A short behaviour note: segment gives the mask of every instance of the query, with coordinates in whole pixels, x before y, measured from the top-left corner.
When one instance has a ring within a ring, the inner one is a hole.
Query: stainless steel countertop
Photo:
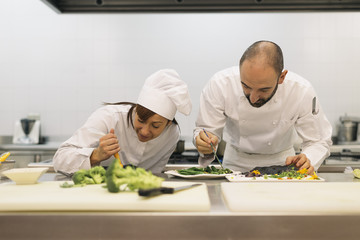
[[[12,137],[13,136],[0,136],[0,151],[52,151],[56,151],[61,144],[69,137],[67,136],[42,136],[44,143],[38,144],[13,144]]]
[[[193,181],[206,182],[211,204],[211,208],[209,212],[115,212],[34,212],[0,213],[1,239],[8,239],[241,239],[354,239],[358,239],[360,232],[358,225],[360,221],[360,215],[341,215],[291,214],[267,214],[262,212],[242,213],[235,213],[228,210],[221,193],[221,183],[227,181],[226,179],[208,180],[197,180],[191,179]],[[329,182],[360,182],[360,179],[355,179],[352,174],[334,173],[320,173],[319,176],[324,178]],[[70,180],[65,176],[53,173],[43,175],[39,181],[51,181]],[[169,177],[162,175],[168,181],[187,181],[183,179]]]
[[[52,151],[56,151],[58,148],[62,143],[63,142],[46,142],[48,143],[40,144],[1,144],[0,146],[0,150],[13,151],[40,151],[45,150]]]

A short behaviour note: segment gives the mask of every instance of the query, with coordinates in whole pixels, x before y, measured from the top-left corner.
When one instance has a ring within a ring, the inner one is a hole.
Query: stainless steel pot
[[[351,117],[344,115],[346,116],[340,117],[340,123],[338,131],[338,139],[339,143],[350,142],[354,142],[358,140],[358,132],[359,118],[355,117]]]
[[[339,126],[338,137],[338,141],[341,142],[352,142],[357,140],[358,124],[357,122],[347,121],[343,121]]]

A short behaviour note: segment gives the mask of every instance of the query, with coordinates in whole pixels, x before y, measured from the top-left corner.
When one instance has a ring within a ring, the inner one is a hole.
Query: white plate
[[[181,174],[175,170],[168,170],[170,171],[166,171],[165,174],[178,177],[192,179],[210,179],[223,178],[233,174],[205,174],[189,175],[185,175]]]
[[[266,180],[264,177],[255,177],[255,179],[252,177],[245,177],[245,175],[237,174],[231,174],[226,176],[226,178],[231,182],[323,182],[326,180],[320,177],[319,176],[319,180],[310,180],[311,176],[309,176],[303,179],[291,179],[283,178],[281,179],[268,177]]]

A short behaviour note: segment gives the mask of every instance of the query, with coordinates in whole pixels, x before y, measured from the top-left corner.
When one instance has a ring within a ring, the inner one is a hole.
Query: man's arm
[[[301,114],[299,118],[295,124],[295,128],[298,134],[302,139],[303,141],[301,145],[301,153],[306,155],[306,156],[310,161],[315,170],[317,170],[323,162],[330,154],[330,147],[332,144],[331,138],[332,134],[332,127],[325,115],[318,101],[313,89],[311,89],[305,98],[304,104],[302,104]],[[313,103],[315,97],[315,108]]]

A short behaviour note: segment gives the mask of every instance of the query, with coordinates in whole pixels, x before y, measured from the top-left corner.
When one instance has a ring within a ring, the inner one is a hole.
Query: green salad
[[[208,174],[218,174],[216,175],[223,174],[229,174],[233,172],[231,170],[227,168],[223,169],[219,169],[213,166],[207,166],[206,168],[190,167],[192,168],[177,170],[177,172],[183,175],[191,175]]]

